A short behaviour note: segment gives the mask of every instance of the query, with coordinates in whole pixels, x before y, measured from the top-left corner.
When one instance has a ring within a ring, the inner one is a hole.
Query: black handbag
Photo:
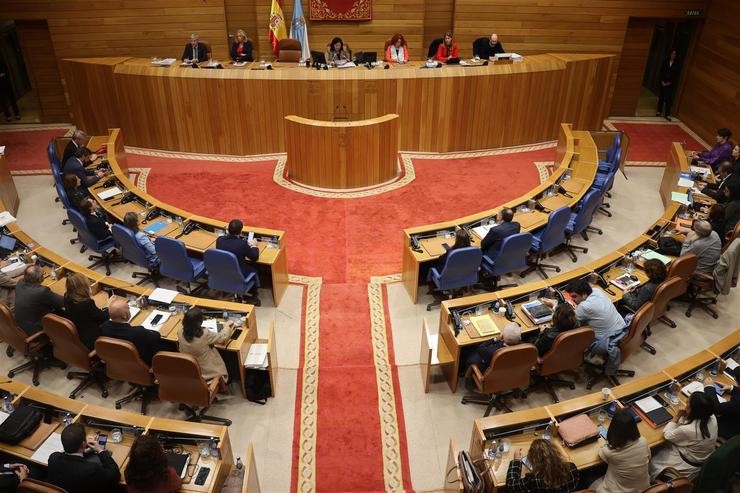
[[[39,410],[29,406],[26,406],[15,409],[0,426],[0,442],[12,445],[18,444],[21,441],[34,433],[40,424],[43,416]]]

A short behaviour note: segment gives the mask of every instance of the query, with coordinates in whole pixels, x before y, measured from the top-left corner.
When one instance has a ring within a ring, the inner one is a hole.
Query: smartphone
[[[153,326],[157,326],[162,318],[162,314],[158,314],[152,319],[151,324]]]
[[[601,425],[598,427],[599,431],[599,435],[605,440],[607,439],[607,429],[605,426]]]
[[[100,446],[102,450],[106,449],[107,438],[108,438],[106,434],[98,434],[98,445]]]
[[[233,340],[237,340],[240,336],[242,333],[242,329],[235,329],[232,333],[230,338]]]
[[[725,392],[722,386],[716,382],[713,384],[716,391],[717,395],[722,396]]]
[[[251,242],[254,238],[254,232],[252,231],[251,230],[248,234],[248,236],[247,240]]]

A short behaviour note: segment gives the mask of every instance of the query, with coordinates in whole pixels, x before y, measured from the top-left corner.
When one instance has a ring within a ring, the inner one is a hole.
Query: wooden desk
[[[123,193],[109,200],[103,200],[97,195],[106,189],[102,186],[110,176],[106,176],[91,188],[91,194],[108,214],[121,223],[126,212],[133,212],[139,214],[142,229],[159,221],[163,221],[167,223],[163,229],[155,233],[154,236],[164,235],[182,240],[189,252],[200,257],[205,250],[214,247],[217,238],[227,227],[227,223],[197,215],[162,202],[135,186],[129,179],[125,162],[125,153],[122,133],[118,128],[110,130],[108,137],[97,136],[91,139],[92,145],[96,147],[105,143],[107,147],[107,158],[110,164],[112,174]],[[287,257],[284,231],[245,226],[243,232],[255,232],[255,238],[261,246],[260,257],[257,263],[260,268],[260,277],[263,287],[271,285],[274,304],[278,306],[288,286]],[[146,214],[155,209],[161,214],[147,221]],[[124,204],[120,203],[122,198],[130,193],[135,199]],[[182,233],[193,223],[195,228],[187,234]],[[183,229],[177,225],[177,218],[182,219]]]
[[[287,177],[292,180],[309,186],[330,189],[351,189],[368,187],[385,183],[399,175],[398,154],[399,118],[397,114],[390,114],[367,120],[351,121],[327,121],[313,120],[293,115],[285,116],[285,137],[287,157],[286,166]]]
[[[527,56],[522,62],[473,67],[448,66],[438,69],[422,69],[423,62],[368,70],[364,67],[319,71],[290,64],[273,63],[274,70],[254,70],[255,64],[239,69],[225,63],[225,70],[195,70],[191,68],[152,66],[149,58],[69,58],[60,62],[72,105],[73,123],[93,134],[101,134],[114,127],[123,127],[131,146],[215,154],[246,155],[285,152],[284,116],[294,115],[317,120],[329,120],[348,114],[355,120],[370,119],[393,113],[399,114],[399,148],[405,151],[444,152],[504,147],[556,139],[559,122],[572,122],[576,128],[599,130],[607,112],[608,87],[615,62],[614,55],[590,54],[548,54]],[[260,115],[234,125],[228,115]],[[507,121],[506,126],[492,123]]]

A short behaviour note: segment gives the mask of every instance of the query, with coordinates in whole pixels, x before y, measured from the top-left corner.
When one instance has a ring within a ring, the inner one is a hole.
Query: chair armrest
[[[702,272],[694,272],[689,279],[689,282],[694,281],[700,281],[698,282],[707,281],[714,281],[714,280],[713,276]]]
[[[25,342],[26,346],[28,346],[34,343],[41,342],[48,342],[48,339],[44,340],[46,338],[46,334],[42,331],[38,331],[38,332],[32,335],[27,337],[24,342]]]
[[[95,358],[97,357],[97,353],[94,349],[88,353],[88,358],[91,359]]]
[[[209,390],[209,401],[213,402],[214,399],[219,387],[219,383],[220,377],[216,377],[207,382],[207,383]]]
[[[472,364],[471,367],[470,366],[473,376],[473,377],[479,387],[482,387],[483,377],[483,375],[480,370],[476,364]]]

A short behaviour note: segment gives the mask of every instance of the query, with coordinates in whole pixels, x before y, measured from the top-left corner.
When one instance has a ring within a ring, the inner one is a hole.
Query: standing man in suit
[[[117,492],[123,491],[119,484],[121,474],[118,466],[109,451],[101,449],[96,440],[87,440],[86,431],[84,425],[80,423],[72,423],[61,432],[61,440],[65,452],[53,452],[48,459],[48,481],[58,486],[70,493]],[[92,450],[86,453],[87,448]]]
[[[677,84],[680,71],[680,65],[677,58],[677,50],[673,49],[670,53],[669,58],[665,60],[661,67],[658,104],[656,112],[656,116],[663,116],[666,120],[671,121],[671,109],[673,98]]]
[[[63,158],[60,164],[63,170],[65,164],[70,158],[74,157],[77,150],[87,143],[89,140],[89,138],[85,131],[77,128],[73,134],[71,139],[66,146],[63,154]]]
[[[30,265],[26,269],[22,280],[17,283],[15,289],[15,302],[14,313],[17,325],[29,335],[33,335],[42,329],[41,320],[45,314],[62,309],[64,305],[63,297],[51,291],[50,288],[41,284],[44,277],[43,269],[37,265]]]
[[[182,57],[182,61],[191,60],[194,62],[202,62],[208,60],[207,46],[205,44],[199,43],[199,36],[196,34],[191,34],[190,41],[189,43],[185,45],[184,51]]]
[[[147,365],[151,366],[153,357],[158,352],[163,349],[159,332],[154,330],[149,330],[141,326],[132,327],[129,323],[129,319],[131,318],[129,306],[126,300],[122,299],[114,299],[109,306],[109,315],[110,319],[101,325],[101,336],[110,337],[128,341],[135,346],[141,358]]]
[[[219,237],[216,241],[216,249],[227,251],[233,253],[237,258],[243,276],[246,277],[252,273],[257,274],[257,270],[254,264],[259,258],[259,248],[255,240],[249,240],[240,236],[243,228],[243,222],[238,219],[233,219],[228,223],[227,234]],[[260,302],[255,292],[253,304],[259,306]]]
[[[494,260],[498,256],[501,246],[503,240],[508,237],[519,233],[521,229],[520,223],[513,221],[514,215],[514,211],[510,208],[505,208],[499,214],[498,221],[498,225],[490,229],[481,243],[481,249],[485,255]]]

